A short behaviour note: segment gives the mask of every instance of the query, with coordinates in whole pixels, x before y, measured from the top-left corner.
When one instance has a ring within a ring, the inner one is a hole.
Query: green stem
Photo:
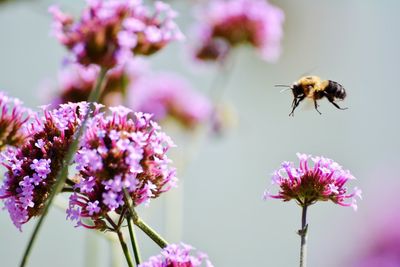
[[[144,222],[144,221],[139,218],[134,223],[149,237],[161,248],[166,248],[164,247],[168,246],[168,242],[164,239],[154,230]]]
[[[135,232],[134,225],[132,222],[132,220],[131,216],[127,216],[129,217],[127,218],[129,231],[132,247],[134,254],[136,265],[139,265],[141,261],[139,247],[137,243]]]
[[[39,231],[46,217],[50,207],[55,197],[62,189],[67,178],[68,174],[68,166],[72,163],[75,153],[78,148],[79,143],[80,139],[84,132],[86,123],[92,114],[93,113],[88,111],[85,116],[84,120],[76,133],[71,144],[68,149],[63,161],[63,164],[61,169],[58,173],[56,177],[56,181],[52,190],[49,197],[42,214],[39,219],[36,225],[26,248],[21,262],[19,266],[24,267],[28,260],[30,253]],[[91,103],[98,101],[101,92],[102,86],[108,69],[102,68],[93,90],[92,90],[88,100]],[[90,109],[92,110],[94,109],[94,105],[92,104]]]
[[[125,241],[122,233],[120,229],[115,229],[116,232],[118,236],[121,246],[121,247],[123,251],[127,262],[129,267],[133,267],[134,266],[132,260],[128,247]]]
[[[215,77],[211,84],[210,93],[209,93],[211,101],[215,109],[217,107],[222,103],[220,103],[229,81],[235,65],[235,55],[232,53],[229,58],[221,63],[220,68],[217,72]]]
[[[127,262],[129,266],[129,267],[133,267],[132,257],[131,256],[129,250],[122,234],[120,226],[119,226],[116,224],[114,222],[110,217],[109,215],[106,215],[105,218],[113,228],[112,229],[113,232],[117,233],[118,238],[120,242],[121,247],[123,251]]]
[[[307,209],[308,205],[304,205],[302,209],[302,227],[298,232],[301,238],[300,258],[300,267],[306,267],[306,261],[307,245],[306,243],[307,239],[307,235],[308,225],[306,219],[307,213]]]
[[[125,201],[128,207],[130,214],[135,225],[136,225],[151,239],[161,248],[165,248],[168,244],[168,242],[164,239],[154,230],[143,221],[141,220],[134,209],[134,208],[131,202],[131,199],[127,190],[125,188],[123,189],[124,193]]]

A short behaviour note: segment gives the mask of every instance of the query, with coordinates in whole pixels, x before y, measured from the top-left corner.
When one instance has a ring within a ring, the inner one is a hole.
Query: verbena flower
[[[148,112],[154,114],[153,120],[162,121],[169,118],[174,119],[190,130],[200,124],[205,122],[210,119],[212,110],[211,102],[205,97],[191,87],[186,80],[176,75],[165,73],[159,74],[145,75],[132,84],[129,90],[129,104],[132,109],[136,111]]]
[[[177,13],[171,9],[169,5],[162,2],[155,2],[153,11],[142,4],[141,0],[87,0],[88,5],[84,10],[79,21],[75,21],[70,15],[63,13],[57,6],[52,6],[49,10],[52,14],[54,18],[53,29],[54,34],[60,42],[73,52],[77,62],[84,65],[95,64],[109,68],[119,64],[123,63],[132,56],[132,52],[136,55],[149,55],[155,53],[171,41],[176,40],[181,40],[183,35],[174,21]]]
[[[196,58],[203,60],[222,60],[232,48],[238,45],[244,44],[248,44],[255,48],[264,60],[269,61],[273,61],[277,59],[280,53],[280,42],[282,35],[282,24],[284,20],[284,13],[278,8],[270,4],[265,0],[231,0],[229,1],[221,0],[210,1],[209,5],[202,13],[198,27],[199,43],[195,53]]]
[[[267,190],[264,194],[264,198],[272,198],[281,199],[285,201],[295,200],[300,206],[306,206],[311,205],[319,201],[331,201],[342,206],[350,206],[357,210],[356,197],[361,198],[361,190],[356,187],[352,193],[349,193],[346,184],[348,180],[355,179],[348,170],[343,170],[339,164],[330,159],[322,157],[312,157],[309,155],[297,153],[300,163],[297,169],[292,162],[283,162],[280,169],[276,170],[272,176],[272,183],[279,186],[279,190],[278,194],[270,194]],[[313,162],[313,166],[307,165],[310,158]]]
[[[119,106],[110,109],[111,114],[107,115],[103,113],[94,116],[88,124],[87,130],[83,138],[81,147],[78,151],[75,160],[79,172],[74,194],[70,198],[69,208],[67,212],[67,217],[72,220],[76,220],[78,224],[86,227],[103,229],[104,219],[110,211],[120,213],[127,208],[124,201],[124,187],[129,193],[135,206],[149,202],[151,198],[156,198],[162,193],[167,191],[176,184],[175,169],[170,166],[170,161],[166,154],[169,148],[174,146],[171,140],[160,128],[155,122],[151,121],[151,115],[142,113],[132,113],[129,109]],[[88,224],[84,222],[85,218],[93,222]]]
[[[194,248],[190,246],[183,243],[179,244],[171,244],[164,248],[160,255],[151,257],[148,261],[143,263],[139,264],[139,267],[192,267],[204,266],[209,267],[213,267],[212,263],[208,260],[208,256],[206,254],[199,252],[196,256],[190,255],[193,249]]]
[[[377,210],[371,210],[369,214],[373,214],[373,216],[363,223],[362,228],[364,236],[360,238],[355,238],[353,244],[357,248],[357,252],[352,254],[351,263],[346,266],[357,267],[393,267],[400,266],[400,219],[399,206],[397,200],[397,191],[395,195],[391,196],[390,190],[386,190],[384,199],[380,199],[380,203],[385,203],[385,207],[383,210],[379,204]]]
[[[99,67],[92,65],[86,67],[78,64],[69,64],[63,68],[59,75],[57,95],[52,101],[52,105],[56,107],[62,103],[86,101],[94,87],[99,74]],[[100,96],[99,102],[108,105],[115,104],[114,98],[120,98],[127,94],[127,90],[131,82],[139,78],[147,69],[147,64],[144,60],[138,59],[131,59],[123,65],[117,66],[107,72],[105,85]]]
[[[40,215],[48,198],[56,179],[57,174],[63,163],[63,159],[74,136],[75,131],[79,126],[88,106],[84,102],[77,104],[73,104],[63,105],[58,109],[50,111],[44,109],[44,116],[30,123],[29,127],[30,135],[20,147],[8,150],[2,153],[2,164],[8,169],[4,176],[4,183],[0,189],[0,199],[3,199],[6,207],[15,226],[21,230],[21,226],[34,216]]]
[[[0,150],[3,150],[7,146],[17,146],[23,143],[29,134],[25,126],[30,118],[33,116],[30,110],[22,106],[22,102],[18,99],[9,97],[4,93],[0,91]]]

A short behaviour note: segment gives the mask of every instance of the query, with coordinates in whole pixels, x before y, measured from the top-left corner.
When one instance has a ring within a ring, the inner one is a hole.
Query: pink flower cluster
[[[172,73],[156,73],[149,70],[148,62],[140,58],[136,58],[129,61],[122,66],[117,66],[108,71],[104,88],[101,94],[99,102],[108,106],[114,106],[125,102],[129,108],[135,111],[149,113],[153,114],[152,119],[156,121],[161,122],[171,118],[178,122],[186,129],[191,130],[201,124],[209,122],[212,117],[213,110],[210,100],[197,91],[182,77]],[[58,96],[52,101],[52,105],[55,107],[62,103],[85,101],[93,88],[99,72],[98,66],[92,65],[88,66],[84,66],[77,64],[70,64],[63,69],[59,76],[59,89]]]
[[[28,132],[25,126],[30,118],[32,113],[30,110],[22,106],[22,102],[18,99],[9,97],[4,93],[0,91],[0,150],[2,150],[7,146],[17,146],[24,142],[24,140],[29,136]]]
[[[75,160],[79,172],[75,188],[75,192],[70,198],[69,208],[67,212],[69,219],[76,220],[78,224],[90,228],[102,228],[104,224],[104,219],[111,210],[121,214],[127,207],[124,200],[124,187],[129,193],[135,206],[149,202],[151,198],[155,198],[176,184],[175,169],[171,167],[166,153],[170,147],[174,146],[172,141],[151,118],[151,115],[142,113],[132,113],[130,109],[119,106],[110,109],[111,115],[100,113],[94,116],[88,124],[88,128],[83,138],[81,147],[78,151]],[[93,225],[84,224],[83,219],[92,219]]]
[[[208,259],[207,255],[203,253],[199,253],[195,256],[189,255],[194,248],[190,246],[182,243],[180,245],[176,244],[171,244],[164,248],[160,255],[151,257],[148,261],[140,264],[139,267],[200,267],[204,262],[206,267],[213,267],[212,263]]]
[[[56,107],[62,103],[86,101],[89,97],[90,93],[94,86],[99,74],[99,70],[98,66],[92,65],[88,66],[84,66],[77,64],[69,64],[62,69],[59,75],[57,93],[56,98],[52,100],[52,104]],[[127,94],[127,89],[131,82],[139,78],[147,69],[147,63],[143,59],[135,58],[122,65],[117,66],[107,72],[105,85],[102,91],[99,102],[110,106],[121,103],[116,103],[121,96]]]
[[[284,13],[278,8],[270,4],[265,0],[217,0],[211,1],[207,9],[203,11],[199,25],[200,44],[195,53],[197,59],[204,60],[223,60],[232,47],[242,44],[249,44],[259,51],[262,58],[267,61],[273,61],[277,59],[280,53],[280,42],[282,35],[282,25],[284,18]]]
[[[353,193],[348,193],[348,190],[345,186],[348,180],[355,179],[348,170],[343,170],[339,164],[330,159],[322,157],[312,157],[309,155],[297,153],[300,163],[298,168],[294,167],[293,163],[289,162],[283,162],[282,167],[274,172],[272,178],[272,183],[278,185],[280,189],[278,194],[273,195],[266,191],[263,198],[272,198],[281,199],[284,201],[289,201],[293,199],[301,206],[308,206],[313,204],[318,201],[331,201],[342,206],[352,206],[356,211],[357,207],[355,196],[361,198],[361,189],[355,188]],[[315,166],[311,167],[307,164],[310,158],[313,162]],[[347,202],[348,198],[351,202]]]
[[[400,266],[400,217],[399,208],[397,200],[397,194],[387,200],[389,202],[381,202],[385,204],[385,209],[381,209],[371,212],[373,216],[363,223],[363,228],[368,227],[364,229],[365,237],[360,243],[360,239],[354,239],[354,246],[358,248],[359,252],[353,254],[351,259],[352,263],[347,265],[353,267],[393,267]],[[392,203],[395,205],[391,207],[387,203]],[[354,261],[354,255],[357,255]],[[358,245],[362,242],[362,246]]]
[[[26,139],[22,145],[14,149],[9,149],[2,153],[2,163],[7,169],[5,176],[4,183],[0,189],[0,199],[3,199],[6,207],[15,226],[21,230],[21,226],[28,221],[31,217],[40,215],[42,210],[55,182],[57,174],[63,164],[63,160],[68,148],[74,137],[74,134],[87,110],[87,104],[79,103],[81,104],[73,104],[63,105],[58,109],[50,111],[45,110],[42,118],[38,118],[29,124],[30,137]]]
[[[174,21],[177,14],[171,9],[169,5],[159,1],[155,2],[153,11],[143,5],[141,0],[88,0],[88,5],[84,10],[79,21],[75,21],[70,15],[63,13],[57,6],[52,6],[49,10],[52,14],[54,18],[53,29],[54,34],[60,42],[73,52],[77,62],[84,65],[95,64],[108,68],[125,62],[133,55],[149,55],[155,53],[171,41],[183,39],[183,35]]]
[[[132,109],[136,111],[148,112],[154,114],[154,119],[158,121],[164,120],[168,118],[172,118],[179,122],[186,128],[191,129],[200,124],[205,122],[210,119],[212,110],[211,102],[205,97],[196,91],[182,78],[176,75],[164,73],[145,75],[132,84],[129,90],[129,104]]]

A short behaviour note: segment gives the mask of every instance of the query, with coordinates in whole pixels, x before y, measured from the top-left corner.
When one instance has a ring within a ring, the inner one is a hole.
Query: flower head
[[[289,162],[283,162],[280,169],[276,170],[272,176],[272,183],[277,184],[280,188],[278,194],[274,195],[267,192],[264,193],[264,198],[276,198],[285,201],[289,201],[293,199],[301,206],[307,206],[313,204],[318,201],[331,201],[342,206],[352,206],[356,211],[357,207],[356,202],[356,197],[361,198],[361,190],[355,188],[353,193],[349,193],[345,185],[348,180],[355,179],[348,170],[343,170],[339,164],[330,159],[322,157],[312,157],[309,155],[297,153],[300,162],[299,167],[295,168],[293,163]],[[309,158],[314,162],[313,166],[308,165]]]
[[[234,47],[243,44],[249,44],[259,51],[262,58],[268,61],[276,60],[280,52],[280,40],[282,36],[282,25],[284,18],[283,12],[278,8],[270,4],[264,0],[234,0],[228,1],[222,0],[210,1],[209,7],[204,10],[198,30],[200,37],[200,45],[197,49],[196,53],[196,57],[201,60],[220,60],[224,58],[229,50]]]
[[[151,198],[156,198],[162,193],[167,191],[176,184],[175,169],[170,166],[170,161],[166,154],[169,148],[173,146],[171,139],[165,134],[155,122],[151,121],[151,115],[142,113],[132,113],[130,109],[119,107],[110,108],[111,115],[100,113],[93,117],[88,124],[88,128],[83,138],[81,147],[78,151],[75,160],[79,172],[78,181],[75,186],[75,193],[71,196],[68,212],[68,218],[78,221],[78,225],[86,226],[90,228],[100,228],[104,226],[103,219],[111,210],[119,213],[126,207],[124,200],[124,187],[129,193],[135,206],[149,202]],[[93,222],[94,226],[84,224],[83,219],[88,219]]]
[[[393,196],[380,203],[385,203],[385,209],[374,210],[370,213],[375,215],[371,218],[367,222],[363,224],[364,232],[365,236],[361,238],[363,246],[360,246],[360,238],[354,240],[358,240],[354,244],[357,248],[358,252],[352,255],[352,264],[348,264],[348,266],[355,267],[373,267],[377,266],[382,267],[391,267],[400,266],[400,228],[398,227],[400,222],[400,215],[398,211],[397,197],[397,193]],[[393,206],[387,205],[389,203],[393,203]]]
[[[190,254],[193,249],[191,246],[181,243],[180,245],[176,244],[171,244],[164,248],[160,255],[151,257],[148,261],[140,264],[139,267],[161,267],[174,266],[179,267],[177,266],[188,267],[200,267],[204,262],[206,267],[213,267],[212,263],[208,259],[207,255],[199,252],[196,256],[190,255]]]
[[[62,103],[87,101],[90,93],[94,86],[99,74],[99,70],[98,66],[92,65],[86,67],[78,64],[70,64],[60,71],[59,77],[57,97],[51,103],[56,107]],[[141,59],[137,58],[128,61],[123,65],[117,66],[107,72],[106,77],[106,82],[101,94],[99,102],[109,105],[114,104],[114,99],[121,95],[125,95],[129,85],[133,81],[137,79],[147,71],[147,62]]]
[[[84,10],[79,21],[75,21],[71,16],[62,12],[58,7],[54,6],[50,7],[49,12],[51,12],[54,18],[53,29],[54,34],[58,40],[70,50],[72,51],[77,61],[84,65],[95,64],[109,68],[123,63],[132,56],[132,52],[136,55],[149,55],[155,53],[171,41],[182,39],[183,36],[174,20],[177,14],[166,4],[160,2],[156,2],[152,11],[148,8],[144,6],[140,0],[113,0],[109,1],[101,0],[88,0],[87,6]]]
[[[87,110],[87,105],[84,103],[75,104],[61,105],[60,108],[51,111],[45,110],[43,117],[30,123],[28,127],[30,134],[21,146],[15,149],[9,149],[2,153],[2,163],[7,169],[5,176],[4,183],[0,189],[0,199],[3,199],[6,207],[15,226],[21,229],[22,224],[26,223],[31,217],[40,215],[55,182],[57,174],[63,163],[63,159],[68,148],[74,137],[74,134]]]
[[[153,118],[157,121],[162,121],[168,118],[173,118],[187,128],[191,129],[198,125],[206,121],[211,117],[212,107],[210,101],[192,88],[183,78],[171,74],[164,73],[160,74],[146,75],[134,82],[129,91],[130,101],[130,105],[133,110],[155,114]]]
[[[29,109],[22,107],[22,102],[18,99],[9,97],[4,93],[0,91],[0,150],[2,150],[7,146],[17,146],[23,143],[29,134],[26,128],[27,123],[30,118],[33,117],[33,113]]]

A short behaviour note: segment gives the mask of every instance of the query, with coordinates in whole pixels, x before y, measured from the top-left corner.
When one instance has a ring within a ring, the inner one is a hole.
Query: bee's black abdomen
[[[325,89],[324,91],[329,95],[334,97],[335,98],[340,99],[344,99],[346,96],[346,92],[343,86],[335,81],[329,80],[329,84],[328,85]]]

